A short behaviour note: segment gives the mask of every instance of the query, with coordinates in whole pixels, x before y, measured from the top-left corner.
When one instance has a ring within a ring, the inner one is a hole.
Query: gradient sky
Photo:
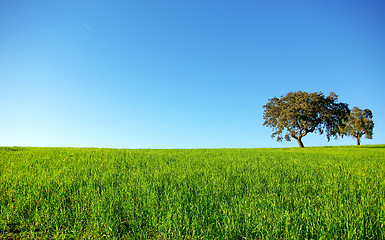
[[[73,147],[150,148],[218,148],[297,147],[296,141],[278,143],[270,137],[272,130],[263,126],[263,106],[270,98],[299,90],[311,92],[321,91],[327,94],[332,91],[336,92],[341,102],[372,110],[375,124],[373,140],[363,139],[362,144],[385,144],[385,1],[328,0],[316,1],[298,0],[272,1],[177,0],[99,1],[60,1],[0,0],[0,146],[50,146]],[[352,138],[327,141],[325,135],[311,134],[303,139],[305,146],[323,146],[356,144]]]

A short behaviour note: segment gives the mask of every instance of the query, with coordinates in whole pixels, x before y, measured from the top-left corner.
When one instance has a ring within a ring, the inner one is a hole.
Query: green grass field
[[[206,239],[385,239],[385,145],[354,147],[327,147],[272,149],[233,149],[139,150],[76,148],[40,148],[0,147],[0,239]]]

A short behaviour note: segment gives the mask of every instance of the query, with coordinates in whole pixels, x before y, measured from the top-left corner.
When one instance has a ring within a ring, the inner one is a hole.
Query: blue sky
[[[270,137],[272,129],[262,126],[263,106],[270,98],[283,95],[291,91],[321,91],[327,94],[332,91],[337,93],[341,102],[372,110],[375,124],[373,140],[363,139],[362,144],[385,144],[385,3],[381,1],[217,1],[213,0],[197,1],[148,1],[44,1],[0,0],[0,146],[45,146],[135,148],[214,148],[297,147],[296,141],[278,143]],[[311,134],[303,139],[305,146],[355,145],[354,139],[349,138],[327,141],[325,135]]]

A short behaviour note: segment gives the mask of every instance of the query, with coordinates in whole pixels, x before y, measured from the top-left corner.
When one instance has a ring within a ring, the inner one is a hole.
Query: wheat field
[[[219,239],[385,239],[385,145],[357,146],[262,149],[119,149],[0,147],[0,238],[7,239]]]

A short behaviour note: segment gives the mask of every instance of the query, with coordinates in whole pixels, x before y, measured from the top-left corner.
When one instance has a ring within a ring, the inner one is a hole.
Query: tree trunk
[[[301,140],[302,137],[298,137],[297,140],[300,148],[304,148],[304,146]]]
[[[356,140],[357,138],[357,145],[360,145],[360,138],[357,137]]]

